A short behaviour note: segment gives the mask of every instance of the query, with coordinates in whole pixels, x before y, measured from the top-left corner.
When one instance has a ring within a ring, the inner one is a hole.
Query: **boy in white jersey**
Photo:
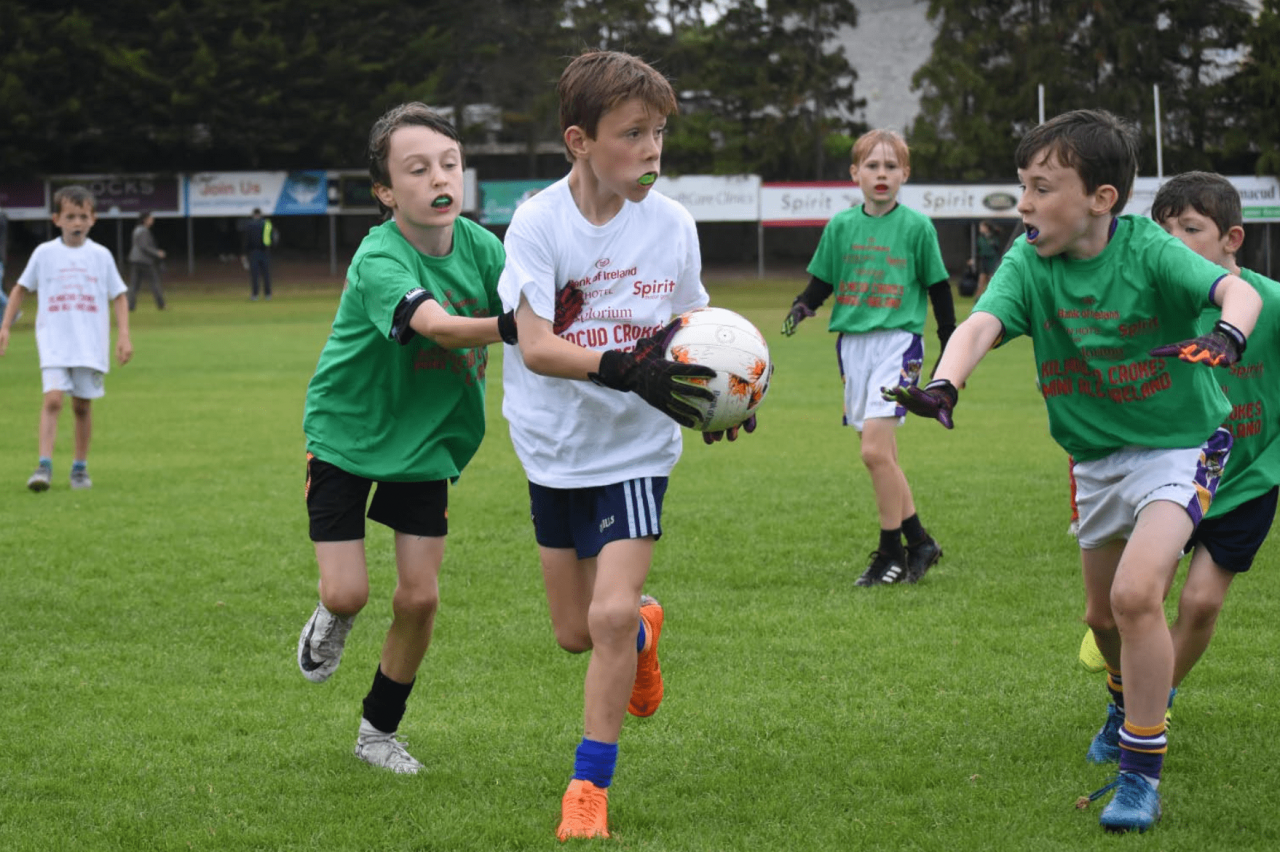
[[[12,324],[28,291],[37,293],[36,340],[40,358],[44,396],[39,425],[39,463],[26,485],[35,493],[49,489],[52,478],[52,461],[58,422],[66,392],[72,395],[75,455],[70,473],[70,486],[78,490],[92,487],[86,466],[92,431],[91,402],[104,395],[103,380],[110,367],[110,343],[109,310],[114,313],[117,331],[115,354],[121,366],[130,360],[133,351],[129,332],[127,290],[110,251],[87,236],[96,220],[94,196],[85,187],[74,185],[59,189],[54,195],[52,220],[63,235],[37,246],[14,288],[0,324],[0,357],[6,353]]]
[[[589,50],[569,64],[559,82],[560,121],[571,170],[565,178],[518,206],[505,238],[507,262],[498,288],[505,307],[516,309],[521,341],[504,354],[504,409],[514,447],[529,480],[532,513],[552,623],[558,643],[570,652],[592,651],[585,679],[584,736],[577,750],[573,778],[563,798],[558,837],[608,837],[607,797],[616,762],[618,738],[625,715],[651,716],[664,695],[656,651],[664,613],[655,600],[640,594],[650,568],[668,476],[682,450],[679,422],[693,425],[687,398],[708,396],[706,390],[688,383],[715,372],[662,359],[663,339],[675,326],[670,317],[708,303],[700,278],[700,251],[693,218],[677,202],[649,191],[658,175],[666,117],[676,110],[675,95],[668,81],[640,59],[621,53]]]
[[[900,464],[895,431],[904,420],[905,410],[881,396],[879,388],[886,384],[917,385],[924,358],[925,293],[933,305],[941,353],[956,326],[951,286],[931,219],[898,203],[898,193],[910,174],[910,151],[901,134],[882,128],[862,135],[852,147],[850,175],[865,196],[862,205],[839,212],[826,226],[808,270],[812,279],[793,304],[781,330],[788,336],[834,293],[829,330],[838,333],[836,348],[844,387],[844,422],[858,431],[861,459],[872,481],[879,523],[878,545],[855,586],[917,582],[942,555],[942,549],[921,523],[910,486]]]
[[[1256,355],[1217,375],[1233,407],[1224,425],[1234,435],[1231,457],[1209,510],[1188,544],[1192,554],[1171,631],[1175,653],[1172,683],[1175,691],[1206,650],[1232,581],[1250,568],[1274,521],[1280,484],[1280,417],[1280,371],[1266,368],[1262,353],[1274,352],[1280,341],[1280,283],[1239,266],[1235,258],[1244,238],[1242,210],[1238,192],[1226,177],[1208,172],[1188,172],[1173,177],[1161,186],[1152,204],[1151,218],[1197,253],[1250,283],[1263,300],[1263,309],[1249,342]],[[1099,763],[1119,758],[1119,728],[1125,712],[1112,704],[1107,723],[1097,735],[1089,756]],[[1221,312],[1212,307],[1201,318],[1202,329],[1209,330]],[[1081,647],[1097,649],[1090,631]]]
[[[1023,192],[1018,206],[1026,231],[1005,257],[971,316],[958,327],[927,388],[886,388],[886,395],[950,428],[959,388],[990,348],[1024,333],[1031,338],[1053,438],[1074,458],[1087,621],[1107,662],[1113,699],[1127,709],[1119,737],[1119,776],[1094,796],[1116,790],[1099,820],[1110,831],[1146,830],[1161,816],[1159,781],[1166,745],[1165,711],[1174,668],[1174,651],[1162,603],[1183,546],[1207,510],[1232,441],[1229,432],[1218,428],[1231,409],[1214,376],[1194,362],[1226,367],[1238,361],[1260,312],[1261,299],[1248,283],[1196,254],[1145,216],[1120,216],[1136,172],[1136,135],[1129,124],[1104,111],[1076,110],[1039,125],[1022,138],[1015,155]],[[1200,314],[1211,305],[1221,306],[1221,317],[1207,333],[1199,327]],[[1184,337],[1182,344],[1153,345]]]
[[[484,393],[488,343],[516,340],[513,317],[501,311],[496,289],[504,258],[501,242],[484,228],[458,215],[463,202],[463,154],[455,127],[420,103],[406,103],[387,112],[370,131],[368,154],[375,197],[388,220],[370,230],[353,257],[332,329],[307,390],[303,427],[307,441],[306,502],[319,572],[319,603],[299,635],[297,663],[306,679],[322,683],[338,668],[346,637],[370,592],[365,550],[365,516],[394,530],[397,582],[392,602],[393,616],[363,708],[354,754],[365,762],[400,774],[416,774],[422,766],[395,736],[419,668],[430,644],[439,598],[439,578],[447,532],[447,490],[475,453],[485,432]]]

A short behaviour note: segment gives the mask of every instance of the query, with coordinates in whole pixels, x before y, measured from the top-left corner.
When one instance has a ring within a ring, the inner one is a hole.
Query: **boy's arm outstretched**
[[[496,317],[467,317],[450,314],[429,294],[424,291],[419,302],[411,302],[409,309],[412,313],[407,327],[419,335],[430,339],[445,349],[456,349],[471,348],[501,342],[515,345],[517,334],[514,312],[507,312]]]
[[[948,430],[954,426],[951,413],[958,400],[958,387],[962,387],[978,363],[999,340],[1004,331],[1003,324],[994,315],[979,311],[970,315],[952,334],[935,370],[935,377],[923,390],[915,386],[906,387],[882,388],[883,398],[896,402],[914,414],[939,420]]]
[[[1252,332],[1262,307],[1262,302],[1256,291],[1244,280],[1233,274],[1227,274],[1215,284],[1212,293],[1213,302],[1222,308],[1221,316],[1209,333],[1193,339],[1154,348],[1148,353],[1154,356],[1173,357],[1192,363],[1203,362],[1210,366],[1229,366],[1237,362],[1246,348],[1247,338]]]

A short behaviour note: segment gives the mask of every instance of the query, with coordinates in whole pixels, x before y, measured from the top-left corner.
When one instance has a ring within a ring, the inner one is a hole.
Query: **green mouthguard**
[[[656,175],[648,172],[637,179],[637,183],[643,186],[650,186],[656,181]]]

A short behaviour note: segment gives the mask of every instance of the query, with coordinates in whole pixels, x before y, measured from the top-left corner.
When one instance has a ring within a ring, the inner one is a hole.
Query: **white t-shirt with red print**
[[[565,177],[518,206],[505,237],[507,260],[497,289],[506,309],[516,309],[523,295],[537,315],[552,322],[558,336],[592,350],[632,349],[639,338],[653,334],[680,313],[707,305],[709,299],[701,281],[700,249],[694,219],[681,204],[654,191],[639,203],[625,202],[617,215],[601,227],[588,222],[578,210]],[[507,346],[503,355],[503,412],[508,422],[513,445],[530,481],[551,488],[577,488],[604,485],[647,476],[668,476],[683,449],[679,425],[633,393],[624,393],[587,382],[537,375],[526,366],[517,347]]]
[[[110,250],[90,239],[75,248],[66,246],[60,237],[37,246],[17,283],[38,296],[38,309],[35,326],[41,369],[83,367],[107,373],[110,365],[110,317],[113,310],[112,301],[127,291]]]

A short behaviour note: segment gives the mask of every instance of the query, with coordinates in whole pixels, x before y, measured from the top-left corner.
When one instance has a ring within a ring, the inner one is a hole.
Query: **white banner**
[[[1230,176],[1226,177],[1236,189],[1240,196],[1244,222],[1263,222],[1280,221],[1280,182],[1274,177]],[[1140,177],[1135,179],[1133,193],[1123,212],[1149,216],[1154,199],[1162,182],[1155,177]]]
[[[655,185],[657,191],[679,202],[690,211],[696,221],[711,222],[756,222],[760,216],[759,210],[761,179],[754,175],[740,176],[700,176],[660,177]]]
[[[760,200],[760,218],[765,226],[820,226],[839,212],[862,203],[863,197],[860,188],[851,183],[828,182],[762,184]],[[1009,184],[915,185],[909,183],[902,186],[898,198],[901,203],[935,218],[1004,218],[1015,219],[1020,217],[1015,208],[1019,194],[1018,186]]]

